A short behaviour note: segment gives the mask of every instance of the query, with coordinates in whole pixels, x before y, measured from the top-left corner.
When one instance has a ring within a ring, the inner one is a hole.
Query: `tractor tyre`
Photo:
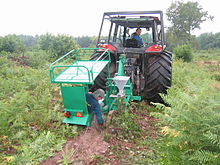
[[[106,66],[102,71],[97,77],[94,82],[94,85],[92,85],[89,87],[92,92],[100,88],[104,90],[106,90],[106,85],[108,73],[107,68]],[[116,72],[116,61],[113,55],[110,55],[111,59],[110,68],[110,72],[111,78]],[[94,53],[91,57],[90,59],[93,60],[95,60],[99,58],[102,53]],[[101,59],[106,59],[107,61],[108,57],[107,56]]]
[[[147,56],[147,59],[145,73],[146,81],[145,79],[144,99],[148,101],[149,102],[156,102],[165,104],[165,103],[159,94],[161,93],[163,94],[167,94],[167,89],[171,87],[172,71],[172,55],[171,53],[167,51],[163,51],[160,55],[151,55]]]

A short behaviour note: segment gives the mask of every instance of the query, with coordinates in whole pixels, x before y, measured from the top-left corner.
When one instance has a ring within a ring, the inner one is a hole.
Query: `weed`
[[[113,114],[111,129],[112,127],[116,132],[117,136],[122,138],[129,139],[134,139],[138,136],[140,136],[140,129],[138,125],[135,121],[136,116],[134,114],[130,113],[127,111],[125,111],[125,107],[122,105],[126,105],[122,103],[120,103],[121,107],[118,107],[118,108],[117,112]],[[121,131],[116,131],[118,130],[123,130]]]
[[[65,149],[65,150],[66,151],[62,150],[63,155],[62,153],[62,158],[64,159],[59,160],[58,163],[62,163],[62,165],[68,165],[72,163],[73,161],[73,159],[72,158],[75,152],[74,148],[73,148],[69,150],[68,147],[69,149],[68,144]]]

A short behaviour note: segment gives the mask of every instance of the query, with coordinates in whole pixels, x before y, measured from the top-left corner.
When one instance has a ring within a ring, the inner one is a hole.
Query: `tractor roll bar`
[[[152,14],[159,14],[160,16],[162,34],[161,43],[162,41],[162,47],[164,47],[165,43],[164,27],[163,14],[164,13],[160,10],[156,10],[154,11],[129,11],[113,12],[106,12],[103,14],[103,18],[102,20],[100,29],[98,37],[96,46],[98,46],[101,35],[102,30],[104,21],[105,20],[105,16],[112,17],[110,16],[121,15],[137,15]]]
[[[159,10],[157,11],[129,11],[115,12],[106,12],[103,14],[108,16],[115,15],[122,15],[125,14],[123,15],[137,14],[137,15],[140,14],[163,14],[163,12]]]

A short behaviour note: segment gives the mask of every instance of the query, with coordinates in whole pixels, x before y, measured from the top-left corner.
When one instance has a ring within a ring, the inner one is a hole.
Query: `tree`
[[[39,41],[40,48],[43,50],[45,50],[52,55],[53,58],[56,58],[61,56],[65,54],[71,50],[73,49],[77,49],[79,46],[73,38],[73,37],[65,35],[59,35],[55,36],[51,34],[48,33],[45,35],[40,36]]]
[[[15,52],[18,53],[24,52],[24,45],[20,38],[18,36],[14,35],[8,35],[4,37],[0,37],[0,52],[3,51],[13,53]]]
[[[173,2],[169,8],[167,10],[166,15],[167,15],[169,22],[170,20],[172,25],[169,29],[174,35],[176,39],[175,39],[179,45],[186,44],[186,43],[191,41],[191,35],[192,31],[196,29],[200,29],[200,27],[201,23],[207,20],[213,20],[213,16],[208,15],[208,12],[203,10],[203,8],[197,3],[199,2],[189,2],[185,3],[178,1],[177,2]]]
[[[192,51],[190,46],[188,45],[181,45],[177,46],[174,50],[174,52],[176,56],[178,59],[182,59],[183,61],[188,62],[192,61],[193,57]]]
[[[200,43],[201,49],[205,49],[216,48],[220,48],[220,33],[214,33],[216,34],[210,33],[205,33],[201,34],[201,35],[197,37],[198,42]]]
[[[18,37],[22,40],[26,48],[33,48],[31,47],[36,46],[37,42],[38,36],[34,36],[36,37],[29,35],[19,35]]]
[[[85,36],[81,36],[83,37],[79,37],[75,38],[75,39],[80,46],[80,47],[84,48],[91,47],[95,47],[97,38],[93,37]]]

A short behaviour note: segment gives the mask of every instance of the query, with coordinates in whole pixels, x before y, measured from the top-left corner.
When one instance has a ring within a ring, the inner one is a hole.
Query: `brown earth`
[[[55,165],[60,164],[61,161],[65,159],[65,155],[69,155],[68,160],[70,164],[79,164],[88,165],[93,164],[93,158],[97,156],[98,155],[104,155],[108,150],[110,146],[108,143],[103,140],[103,135],[102,133],[103,129],[99,128],[99,127],[96,122],[93,122],[91,127],[87,127],[80,135],[80,136],[70,139],[68,139],[64,147],[63,151],[58,152],[55,156],[49,158],[49,159],[42,162],[41,165]]]
[[[11,57],[11,60],[15,62],[17,65],[25,67],[29,67],[28,61],[31,59],[27,56],[19,56],[17,57]]]
[[[102,164],[121,165],[121,160],[125,160],[130,157],[129,153],[132,151],[142,151],[151,150],[147,146],[143,146],[137,145],[133,142],[122,138],[117,137],[115,131],[124,131],[119,128],[113,128],[109,125],[111,125],[111,117],[115,114],[111,114],[106,118],[108,124],[105,129],[101,129],[97,126],[96,122],[93,122],[92,126],[87,128],[78,136],[67,140],[66,144],[64,145],[63,150],[57,153],[52,157],[42,162],[41,165],[57,165],[63,163],[66,155],[68,155],[68,163],[74,165],[91,165]],[[148,113],[144,112],[140,112],[137,110],[132,110],[131,112],[139,117],[139,120],[136,121],[140,127],[142,131],[142,137],[157,138],[157,130],[154,125],[155,119],[150,117]]]
[[[207,65],[218,66],[219,65],[219,61],[215,60],[211,60],[213,61],[203,61],[197,62],[202,65]]]

